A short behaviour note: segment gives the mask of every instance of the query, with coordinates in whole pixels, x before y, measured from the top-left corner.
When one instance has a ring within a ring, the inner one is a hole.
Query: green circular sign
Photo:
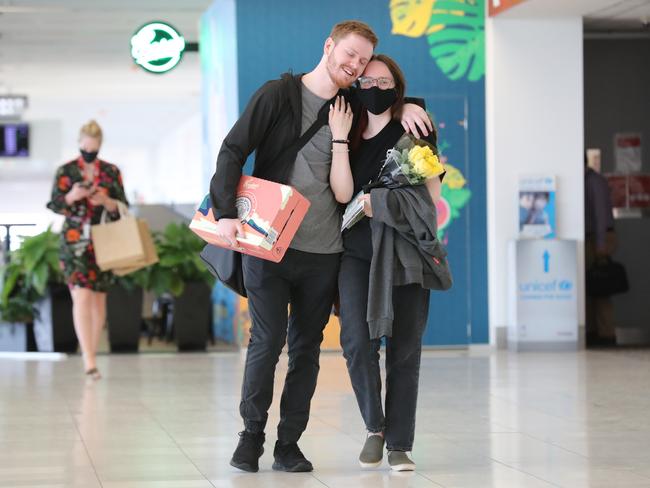
[[[151,22],[140,27],[131,39],[131,54],[135,62],[147,71],[155,73],[163,73],[169,71],[177,65],[181,58],[185,48],[185,41],[178,31],[168,24],[161,22]]]

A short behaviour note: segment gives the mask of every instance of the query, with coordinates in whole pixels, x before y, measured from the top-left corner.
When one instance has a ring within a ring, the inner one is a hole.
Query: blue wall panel
[[[440,140],[448,163],[458,170],[447,184],[447,197],[456,203],[456,215],[440,237],[447,239],[455,286],[450,293],[432,293],[429,327],[424,342],[430,345],[444,345],[488,342],[485,147],[485,99],[483,69],[483,0],[439,0],[435,2],[436,13],[431,15],[432,0],[414,3],[402,2],[401,10],[390,11],[389,1],[368,0],[315,2],[300,2],[289,0],[238,0],[236,8],[239,107],[243,109],[253,92],[268,79],[276,78],[284,71],[304,72],[312,69],[321,59],[324,42],[333,25],[341,20],[355,18],[369,23],[381,39],[375,52],[386,53],[396,59],[406,75],[409,95],[423,97],[438,123],[443,122],[440,132]],[[392,30],[412,29],[422,18],[430,20],[421,32],[409,31],[410,36],[393,34]],[[424,12],[406,11],[410,8],[430,9]],[[415,20],[410,26],[409,17]]]

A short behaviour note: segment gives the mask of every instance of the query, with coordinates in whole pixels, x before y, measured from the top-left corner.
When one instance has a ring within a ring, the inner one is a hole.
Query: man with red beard
[[[377,37],[368,25],[357,21],[346,21],[336,25],[325,42],[321,61],[310,73],[295,75],[286,72],[280,79],[267,82],[253,95],[243,113],[224,140],[218,156],[216,172],[211,181],[210,193],[217,224],[217,233],[225,242],[234,243],[243,230],[235,205],[236,190],[246,158],[256,150],[253,176],[293,186],[311,202],[309,209],[281,263],[275,263],[247,255],[242,256],[244,280],[252,323],[241,394],[240,413],[244,421],[244,428],[230,464],[244,471],[255,472],[259,470],[258,461],[263,452],[264,432],[272,399],[275,369],[283,346],[287,341],[289,361],[280,408],[281,415],[274,452],[273,470],[292,472],[312,471],[313,467],[300,450],[297,443],[308,422],[311,399],[315,390],[319,368],[320,346],[336,293],[339,264],[342,247],[340,210],[329,184],[332,151],[347,150],[347,141],[334,141],[327,123],[330,104],[337,95],[346,96],[349,118],[353,116],[357,104],[353,90],[347,90],[362,74],[377,44]],[[402,123],[417,134],[416,126],[426,135],[431,128],[429,119],[421,108],[415,105],[406,105]],[[298,138],[312,127],[316,132],[300,149],[295,144]]]

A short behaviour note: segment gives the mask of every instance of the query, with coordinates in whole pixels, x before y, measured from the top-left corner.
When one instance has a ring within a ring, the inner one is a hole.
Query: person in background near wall
[[[101,272],[97,265],[90,233],[90,226],[99,223],[102,214],[106,209],[110,221],[119,218],[118,201],[128,204],[123,187],[121,175],[118,167],[97,158],[102,141],[102,130],[96,121],[92,120],[81,127],[79,139],[80,155],[57,170],[48,208],[65,216],[61,237],[60,259],[65,278],[70,290],[73,302],[73,316],[75,329],[79,342],[86,372],[93,380],[101,377],[96,364],[96,354],[100,335],[106,321],[106,293],[114,275],[108,272]]]
[[[586,269],[590,268],[600,259],[605,259],[611,256],[616,248],[616,236],[614,230],[614,221],[609,187],[606,179],[588,165],[587,153],[585,152],[584,160],[585,168],[585,259]],[[615,345],[615,331],[613,305],[610,297],[596,297],[586,296],[586,335],[587,345]]]

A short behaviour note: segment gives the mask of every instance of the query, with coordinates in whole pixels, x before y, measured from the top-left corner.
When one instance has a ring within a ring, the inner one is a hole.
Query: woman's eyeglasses
[[[368,89],[374,86],[376,86],[383,90],[388,89],[394,87],[394,82],[392,79],[383,77],[378,78],[366,77],[359,77],[358,80],[359,87],[363,89]]]

